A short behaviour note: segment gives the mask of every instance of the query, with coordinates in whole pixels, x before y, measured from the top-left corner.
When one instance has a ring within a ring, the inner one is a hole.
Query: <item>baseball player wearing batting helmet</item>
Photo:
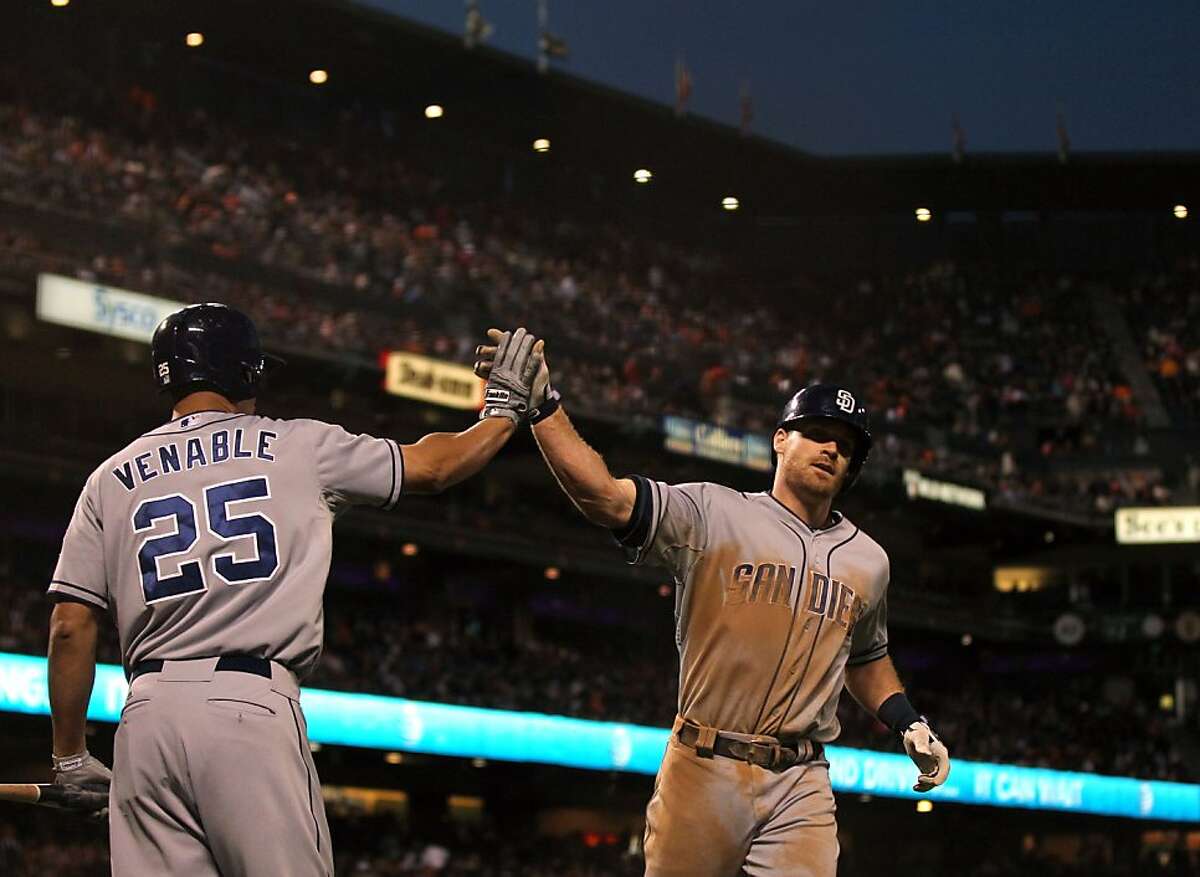
[[[589,521],[610,529],[635,562],[665,566],[676,578],[676,637],[680,655],[678,713],[646,814],[646,877],[728,877],[742,870],[750,877],[834,877],[838,853],[833,797],[823,747],[840,733],[835,710],[844,686],[862,706],[898,733],[920,772],[914,790],[927,791],[944,782],[950,769],[948,751],[908,701],[888,654],[885,601],[890,569],[884,549],[832,506],[835,498],[855,482],[872,446],[867,411],[848,388],[822,385],[807,387],[789,401],[772,439],[777,462],[772,489],[748,495],[711,482],[671,485],[640,476],[614,479],[602,458],[575,431],[543,366],[534,384],[528,418],[545,460],[566,493]],[[486,345],[478,349],[477,373],[487,375],[495,348]]]
[[[160,323],[152,339],[154,379],[173,399],[172,420],[142,435],[97,468],[87,480],[63,540],[49,593],[55,601],[48,646],[55,782],[109,790],[111,855],[113,875],[314,875],[333,874],[329,830],[299,698],[299,681],[318,663],[323,639],[322,599],[330,564],[333,519],[356,503],[390,510],[405,493],[436,493],[477,472],[506,443],[523,415],[540,361],[540,343],[522,329],[503,335],[479,423],[462,432],[429,434],[413,445],[362,435],[317,420],[276,420],[254,413],[264,374],[279,361],[262,352],[254,325],[244,314],[216,303],[183,307]],[[130,688],[117,731],[113,773],[85,750],[85,714],[93,682],[97,628],[105,611],[114,614]]]

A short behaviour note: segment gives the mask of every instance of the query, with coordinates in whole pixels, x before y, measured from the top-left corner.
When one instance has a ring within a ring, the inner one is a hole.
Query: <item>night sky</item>
[[[550,30],[568,40],[572,57],[556,68],[667,104],[674,103],[674,65],[677,52],[683,51],[694,81],[691,112],[731,124],[738,124],[740,82],[749,80],[754,102],[754,132],[809,151],[830,154],[949,152],[952,112],[958,111],[970,152],[1055,151],[1055,114],[1061,105],[1074,151],[1200,150],[1199,3],[1179,0],[1090,0],[1083,2],[1008,0],[814,2],[810,0],[550,0]],[[536,0],[480,0],[481,11],[496,28],[489,45],[533,59],[536,51]],[[462,0],[360,0],[373,6],[460,34],[466,9]]]

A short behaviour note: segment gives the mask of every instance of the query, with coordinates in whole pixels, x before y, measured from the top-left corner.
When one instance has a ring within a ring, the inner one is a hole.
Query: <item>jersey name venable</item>
[[[756,603],[791,607],[795,600],[800,600],[805,611],[818,616],[824,616],[848,631],[865,611],[865,604],[848,585],[814,570],[809,572],[807,593],[796,595],[797,571],[795,566],[771,563],[741,563],[734,566],[725,593],[725,605]]]
[[[146,482],[160,475],[216,465],[232,459],[256,459],[273,463],[275,458],[271,451],[272,442],[278,437],[275,432],[259,429],[247,430],[237,428],[216,430],[206,435],[169,441],[118,465],[111,473],[127,491],[132,491],[137,484]]]

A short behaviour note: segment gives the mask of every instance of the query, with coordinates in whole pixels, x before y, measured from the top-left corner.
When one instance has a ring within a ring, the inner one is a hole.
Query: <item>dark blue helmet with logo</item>
[[[872,444],[868,412],[851,391],[835,385],[814,384],[799,391],[787,402],[777,427],[787,430],[794,429],[803,421],[814,419],[837,420],[850,426],[856,434],[853,453],[842,488],[843,492],[852,487],[868,457]]]
[[[255,326],[249,317],[237,310],[219,303],[201,303],[187,306],[167,316],[157,327],[152,337],[151,348],[156,385],[177,399],[189,393],[204,390],[216,392],[235,402],[255,397],[264,374],[282,365],[284,360],[263,353]]]

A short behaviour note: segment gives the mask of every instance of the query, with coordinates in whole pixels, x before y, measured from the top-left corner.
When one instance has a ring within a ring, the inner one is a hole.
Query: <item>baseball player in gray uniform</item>
[[[263,355],[254,326],[246,316],[219,304],[190,305],[166,318],[154,332],[152,347],[156,381],[174,400],[173,420],[145,434],[100,465],[87,480],[65,535],[49,593],[55,601],[48,645],[55,781],[109,789],[112,874],[287,877],[333,874],[330,836],[299,698],[299,682],[316,664],[323,648],[322,598],[330,565],[332,520],[352,504],[391,509],[404,493],[436,493],[480,470],[515,432],[540,361],[540,345],[522,329],[504,335],[499,366],[487,388],[480,422],[463,432],[430,434],[411,446],[358,434],[315,420],[278,420],[254,415],[260,380],[273,358]],[[117,729],[113,774],[85,750],[85,712],[93,682],[97,627],[106,611],[115,617],[130,691]]]
[[[822,748],[840,733],[836,710],[843,686],[866,709],[897,732],[920,772],[914,790],[926,791],[946,781],[950,767],[948,751],[908,701],[888,654],[885,601],[890,569],[884,549],[832,506],[836,496],[853,486],[872,445],[866,409],[848,389],[818,384],[797,392],[787,406],[772,439],[778,465],[770,491],[746,494],[714,483],[670,485],[640,476],[616,480],[602,459],[575,431],[543,366],[534,384],[528,417],[545,460],[565,492],[588,520],[611,529],[634,563],[655,563],[671,571],[676,583],[676,639],[680,657],[678,713],[647,811],[645,851],[647,877],[731,877],[743,870],[750,877],[834,877],[838,852],[834,800]],[[496,353],[492,345],[478,348],[477,373],[487,375]]]

